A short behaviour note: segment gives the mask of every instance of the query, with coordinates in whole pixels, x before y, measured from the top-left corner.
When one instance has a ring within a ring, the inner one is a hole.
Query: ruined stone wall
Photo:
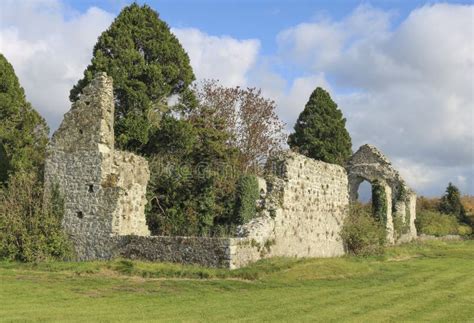
[[[148,235],[149,232],[145,222],[144,209],[146,201],[145,192],[149,174],[146,160],[139,156],[115,150],[113,125],[114,115],[113,81],[104,74],[100,74],[84,90],[78,101],[73,104],[71,110],[65,114],[64,119],[59,128],[54,134],[48,148],[45,169],[45,191],[46,197],[53,185],[57,185],[64,199],[65,212],[63,220],[63,226],[73,242],[78,259],[99,259],[110,258],[113,254],[114,236],[124,234]]]
[[[274,161],[272,173],[267,177],[267,192],[264,200],[265,208],[261,216],[240,228],[240,239],[233,239],[231,243],[231,267],[236,268],[261,258],[276,256],[303,257],[331,257],[344,255],[344,246],[340,234],[349,203],[347,174],[344,168],[339,166],[317,161],[295,153],[289,153]]]
[[[227,238],[149,236],[144,214],[146,187],[150,176],[146,159],[132,153],[119,151],[114,148],[114,102],[112,80],[104,74],[99,74],[84,90],[78,101],[73,104],[49,145],[45,168],[45,198],[56,184],[65,200],[65,210],[63,226],[74,244],[78,259],[107,259],[118,256],[136,259],[200,264],[205,266],[238,268],[263,258],[276,256],[299,257],[331,257],[344,255],[344,246],[340,233],[348,210],[350,197],[357,198],[357,189],[362,180],[379,181],[387,195],[387,230],[389,238],[393,239],[392,202],[395,216],[400,217],[408,229],[407,240],[416,235],[415,221],[416,194],[410,190],[390,163],[375,147],[367,145],[361,147],[351,159],[347,169],[290,152],[272,160],[265,179],[258,179],[261,196],[258,217],[238,228],[237,237]]]
[[[147,161],[143,158],[129,152],[115,151],[114,158],[113,170],[109,176],[113,176],[116,181],[116,186],[122,188],[123,192],[118,200],[116,216],[113,217],[113,231],[120,235],[128,235],[132,234],[142,236],[150,235],[144,214],[146,202],[146,190],[148,181],[150,176]]]
[[[213,267],[230,268],[230,250],[231,238],[190,237],[156,236],[145,237],[135,236],[124,236],[120,241],[117,255],[125,258],[146,260],[150,261],[171,262],[190,264],[198,264],[204,266]]]

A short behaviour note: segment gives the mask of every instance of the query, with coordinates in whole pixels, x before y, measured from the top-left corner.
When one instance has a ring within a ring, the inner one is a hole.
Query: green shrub
[[[236,218],[239,223],[242,224],[246,223],[256,216],[256,202],[259,197],[258,181],[255,175],[242,175],[239,179],[237,185],[237,195],[235,213],[236,211]]]
[[[472,229],[468,226],[459,223],[457,218],[453,215],[444,214],[439,212],[425,210],[418,212],[415,222],[416,227],[419,234],[424,234],[437,236],[454,235],[468,235],[472,233]]]
[[[467,236],[472,235],[473,231],[472,227],[468,225],[460,224],[458,227],[458,234],[462,236]]]
[[[372,255],[378,255],[383,254],[386,237],[386,233],[384,225],[378,220],[373,217],[368,211],[358,204],[356,204],[351,206],[349,214],[346,218],[341,232],[341,236],[345,244],[347,251],[352,254],[365,256]]]
[[[44,203],[43,196],[43,186],[33,173],[17,172],[9,178],[8,187],[0,187],[0,259],[23,261],[39,261],[51,259],[61,259],[68,258],[71,254],[71,249],[68,239],[62,230],[61,223],[64,210],[63,201],[57,188],[53,187],[51,191],[51,198]]]
[[[237,163],[238,151],[227,144],[228,136],[219,126],[218,122],[209,118],[196,118],[192,120],[185,120],[179,119],[167,114],[162,120],[160,128],[147,148],[151,154],[148,159],[151,175],[147,190],[148,200],[147,213],[147,222],[153,235],[166,235],[205,236],[225,234],[234,222],[235,189],[238,176]],[[212,126],[206,125],[205,122],[214,122]]]

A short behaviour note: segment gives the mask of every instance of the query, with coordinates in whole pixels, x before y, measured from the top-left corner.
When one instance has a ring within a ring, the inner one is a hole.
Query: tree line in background
[[[262,174],[265,161],[284,150],[286,141],[290,148],[312,158],[343,166],[351,154],[351,139],[345,127],[346,120],[326,90],[316,88],[297,120],[294,133],[287,138],[283,123],[277,118],[275,101],[264,98],[257,88],[225,87],[215,80],[207,80],[197,83],[187,54],[169,28],[150,7],[133,4],[124,8],[106,31],[101,34],[93,50],[93,57],[82,78],[70,91],[70,99],[73,103],[96,73],[104,71],[113,78],[115,102],[115,138],[118,149],[131,151],[146,157],[149,162],[151,176],[147,190],[147,221],[152,234],[217,236],[231,234],[236,226],[256,217],[256,201],[259,195],[257,176]],[[48,129],[44,120],[28,103],[12,67],[2,55],[0,56],[0,257],[25,261],[69,257],[71,249],[61,230],[61,220],[63,215],[62,198],[56,190],[50,200],[43,199],[43,171],[46,146],[48,142]],[[377,220],[364,218],[353,224],[377,228],[370,233],[374,239],[379,239]]]
[[[438,236],[453,235],[458,235],[467,236],[473,234],[474,222],[474,197],[464,196],[463,198],[458,188],[451,183],[448,184],[445,194],[440,198],[431,198],[419,197],[417,200],[417,216],[415,224],[419,233]]]

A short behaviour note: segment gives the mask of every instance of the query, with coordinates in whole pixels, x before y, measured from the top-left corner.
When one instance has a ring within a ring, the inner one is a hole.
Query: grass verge
[[[240,270],[211,269],[194,266],[133,261],[121,259],[105,262],[62,263],[58,262],[32,264],[0,262],[0,321],[111,321],[115,322],[142,321],[257,321],[265,320],[298,321],[414,321],[422,320],[439,321],[474,321],[472,310],[474,303],[474,276],[472,270],[474,263],[474,241],[443,242],[430,241],[422,243],[415,243],[389,248],[383,257],[348,257],[325,259],[301,259],[277,258],[264,260]]]

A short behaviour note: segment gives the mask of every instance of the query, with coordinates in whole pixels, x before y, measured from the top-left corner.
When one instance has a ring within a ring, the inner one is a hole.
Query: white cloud
[[[439,196],[443,194],[449,182],[451,182],[459,188],[463,194],[469,193],[472,194],[472,179],[474,176],[474,169],[469,167],[445,165],[436,165],[424,164],[420,162],[414,162],[409,159],[404,159],[403,158],[393,160],[394,165],[400,170],[402,176],[409,180],[409,184],[416,188],[421,195],[434,195]]]
[[[318,86],[330,91],[331,89],[323,73],[319,73],[319,74],[295,78],[291,84],[289,90],[283,92],[278,96],[276,98],[278,105],[279,116],[284,120],[293,120],[293,122],[287,123],[288,128],[292,129],[295,121],[307,102],[311,94]]]
[[[435,191],[434,185],[445,186],[449,180],[456,182],[460,178],[459,184],[474,194],[473,172],[474,108],[474,6],[435,4],[415,9],[398,27],[391,28],[391,14],[368,6],[361,6],[346,18],[336,21],[325,19],[315,22],[300,24],[281,32],[277,38],[280,50],[279,55],[291,61],[293,65],[316,75],[323,73],[335,90],[331,92],[347,117],[349,130],[352,136],[355,150],[361,144],[369,142],[375,144],[392,158],[412,185],[423,192]],[[294,123],[294,111],[285,113],[293,118],[285,121]]]
[[[92,6],[84,13],[75,12],[63,4],[61,0],[15,1],[7,0],[0,3],[0,50],[14,67],[29,100],[46,119],[53,130],[59,125],[63,114],[71,107],[68,98],[70,89],[76,83],[91,60],[93,47],[100,33],[107,29],[115,15]],[[178,29],[171,29],[180,40],[190,57],[197,79],[209,78],[218,79],[226,86],[245,85],[247,82],[247,74],[257,60],[260,44],[256,39],[239,40],[228,36],[212,36],[193,28]]]
[[[36,1],[7,1],[0,3],[0,50],[13,66],[18,77],[26,92],[27,98],[42,115],[46,118],[53,129],[57,127],[64,113],[71,107],[68,99],[69,91],[81,76],[92,56],[92,49],[100,33],[107,28],[113,19],[113,15],[100,9],[92,7],[82,14],[74,12],[63,6],[61,2],[52,0]]]
[[[348,16],[337,21],[326,16],[316,21],[302,23],[282,31],[276,37],[278,51],[271,56],[261,56],[259,39],[236,39],[229,36],[213,36],[194,28],[172,28],[188,53],[197,78],[214,78],[229,86],[261,86],[264,94],[277,102],[281,117],[291,128],[316,85],[328,89],[345,114],[355,148],[364,143],[374,143],[391,158],[410,184],[424,194],[440,194],[449,181],[457,183],[462,190],[474,194],[474,39],[474,6],[436,4],[415,9],[397,26],[391,25],[394,14],[365,5],[358,7]],[[54,130],[69,107],[68,93],[90,61],[93,47],[99,34],[109,26],[115,15],[94,7],[82,13],[75,12],[58,0],[16,1],[5,0],[0,2],[0,50],[13,65],[29,99]]]
[[[258,56],[260,46],[260,42],[255,39],[240,40],[227,36],[217,36],[209,35],[195,28],[173,28],[172,31],[178,38],[190,57],[192,67],[196,75],[197,79],[219,79],[222,84],[226,86],[241,86],[246,85],[247,81],[246,75],[254,65]]]
[[[327,17],[322,18],[316,22],[302,23],[282,31],[277,36],[277,41],[280,51],[280,55],[288,58],[306,68],[322,69],[329,65],[337,63],[342,57],[347,46],[353,46],[359,43],[362,39],[374,41],[378,39],[384,39],[386,35],[392,13],[379,10],[367,5],[363,5],[356,8],[350,16],[341,21],[333,21]]]

